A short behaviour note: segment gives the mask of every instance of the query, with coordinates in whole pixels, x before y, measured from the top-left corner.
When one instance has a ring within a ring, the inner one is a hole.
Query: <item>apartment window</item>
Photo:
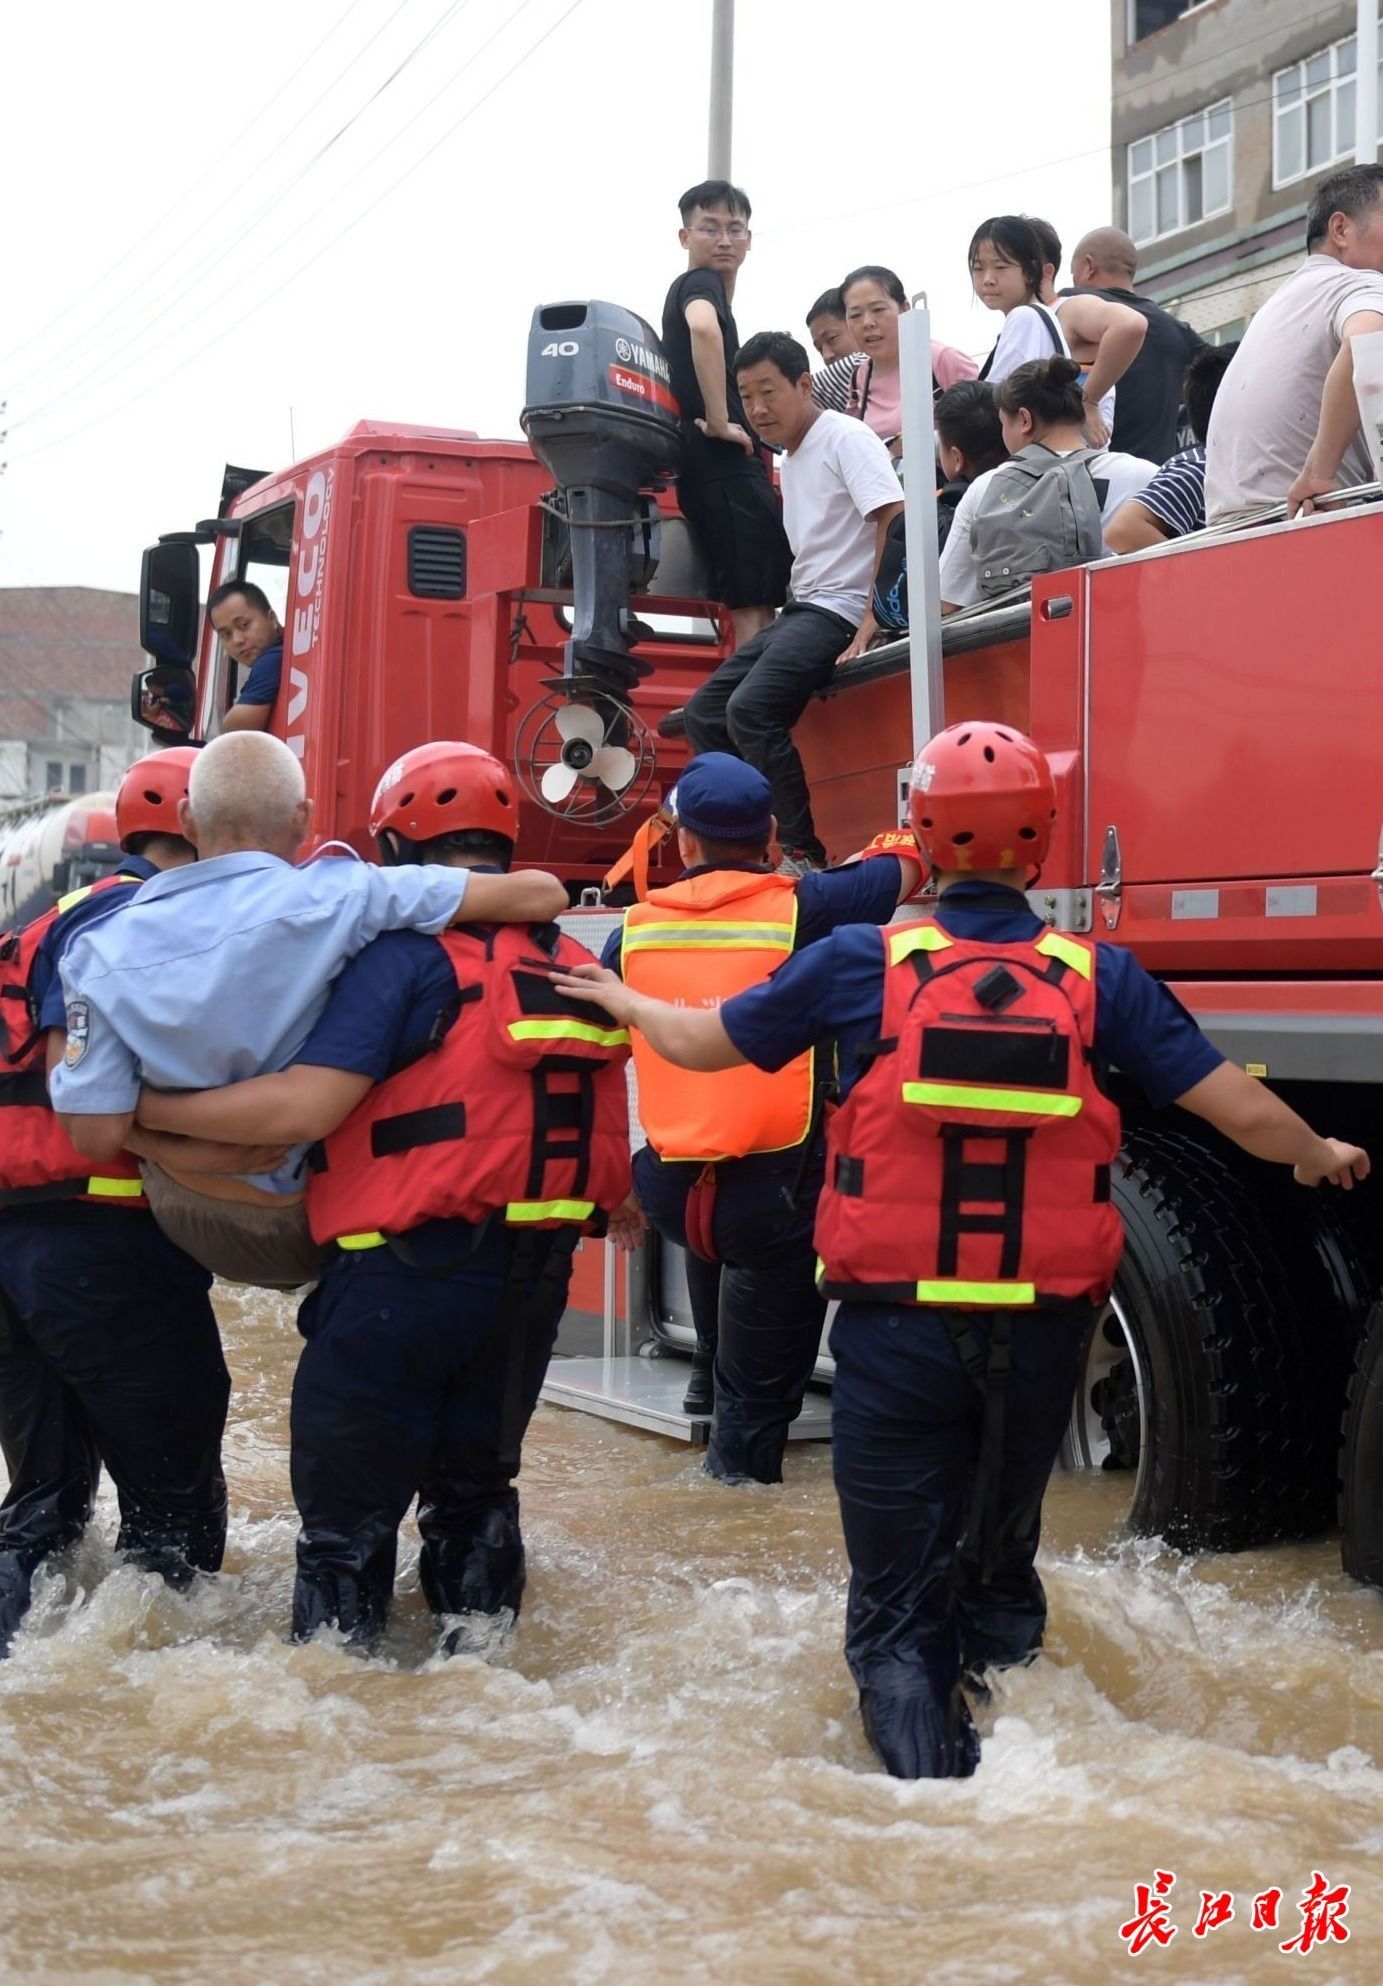
[[[63,767],[61,762],[47,761],[45,768],[45,790],[50,793],[60,792],[62,788]]]
[[[1233,109],[1227,99],[1131,144],[1128,149],[1129,232],[1138,244],[1151,242],[1230,209],[1232,202],[1232,151]]]
[[[1274,77],[1273,186],[1285,186],[1353,156],[1356,139],[1356,43],[1353,35],[1279,72]],[[1380,60],[1380,87],[1383,91],[1383,64]]]
[[[1182,16],[1208,3],[1208,0],[1129,0],[1129,42],[1136,42],[1156,32]]]
[[[69,769],[69,776],[68,789],[69,793],[75,796],[84,795],[87,789],[87,772],[84,764],[70,764]]]

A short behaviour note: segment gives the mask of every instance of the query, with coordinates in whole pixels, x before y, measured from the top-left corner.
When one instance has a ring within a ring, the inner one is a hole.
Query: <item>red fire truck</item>
[[[679,706],[727,652],[728,616],[706,597],[695,547],[665,485],[677,462],[677,419],[653,332],[612,306],[569,304],[535,314],[523,443],[363,421],[337,445],[276,474],[228,470],[218,515],[145,553],[142,637],[154,666],[135,682],[135,713],[161,737],[214,736],[236,691],[233,667],[199,616],[199,547],[212,547],[211,581],[255,579],[277,605],[286,630],[284,676],[272,724],[302,758],[320,832],[371,853],[364,823],[377,772],[403,750],[433,737],[467,737],[513,764],[523,788],[522,859],[558,870],[587,901],[683,763]],[[1269,524],[1043,578],[1024,602],[954,616],[943,635],[945,716],[1003,719],[1032,734],[1053,760],[1060,787],[1059,835],[1032,901],[1058,927],[1116,938],[1166,981],[1227,1053],[1280,1089],[1322,1128],[1383,1153],[1383,785],[1383,674],[1360,583],[1383,548],[1383,507],[1363,500],[1302,522]],[[1308,1194],[1174,1113],[1152,1114],[1129,1092],[1127,1153],[1116,1188],[1129,1242],[1111,1310],[1094,1332],[1071,1422],[1068,1461],[1127,1472],[1133,1526],[1182,1546],[1229,1549],[1320,1529],[1335,1516],[1343,1412],[1349,1397],[1344,1487],[1346,1569],[1383,1584],[1383,1247],[1377,1182],[1352,1194]],[[895,818],[913,743],[908,644],[896,643],[847,666],[798,728],[820,832],[842,857]],[[626,1298],[655,1349],[689,1342],[676,1264],[648,1250]],[[598,1304],[594,1250],[584,1302]]]

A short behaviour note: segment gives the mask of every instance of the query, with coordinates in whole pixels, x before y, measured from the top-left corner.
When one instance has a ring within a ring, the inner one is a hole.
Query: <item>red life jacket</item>
[[[592,962],[587,949],[563,935],[508,926],[488,931],[450,928],[439,936],[456,978],[456,1017],[443,1035],[371,1091],[313,1155],[305,1202],[313,1239],[355,1249],[376,1246],[431,1219],[483,1220],[491,1215],[523,1227],[574,1225],[591,1232],[626,1196],[631,1184],[627,1080],[629,1036],[595,1007],[559,998],[548,976],[555,967]]]
[[[883,931],[883,1017],[878,1051],[829,1126],[826,1180],[815,1221],[821,1284],[825,1294],[915,1304],[1017,1308],[1107,1296],[1122,1249],[1122,1226],[1110,1197],[1111,1168],[1121,1144],[1120,1113],[1094,1080],[1095,946],[1052,931],[1031,942],[999,943],[952,938],[934,922],[892,926]]]
[[[0,1127],[0,1207],[73,1199],[145,1210],[137,1159],[127,1152],[97,1166],[77,1150],[63,1130],[49,1100],[46,1071],[46,1031],[41,1028],[31,982],[38,949],[60,918],[89,896],[115,887],[139,882],[140,878],[116,874],[65,895],[53,908],[21,929],[0,936]]]

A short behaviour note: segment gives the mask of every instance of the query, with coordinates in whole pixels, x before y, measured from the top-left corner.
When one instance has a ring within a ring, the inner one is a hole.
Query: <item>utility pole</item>
[[[734,0],[713,0],[713,10],[709,118],[708,177],[728,180],[731,176],[733,109],[734,28]]]
[[[1357,0],[1356,53],[1356,112],[1355,161],[1360,164],[1376,163],[1379,123],[1378,80],[1379,39],[1378,0]]]

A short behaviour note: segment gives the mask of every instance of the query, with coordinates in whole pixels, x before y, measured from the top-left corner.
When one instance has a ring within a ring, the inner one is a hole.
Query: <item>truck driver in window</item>
[[[262,588],[251,582],[231,580],[214,589],[206,606],[213,628],[238,670],[249,669],[236,701],[225,717],[224,730],[267,729],[279,690],[283,655],[283,628]]]

